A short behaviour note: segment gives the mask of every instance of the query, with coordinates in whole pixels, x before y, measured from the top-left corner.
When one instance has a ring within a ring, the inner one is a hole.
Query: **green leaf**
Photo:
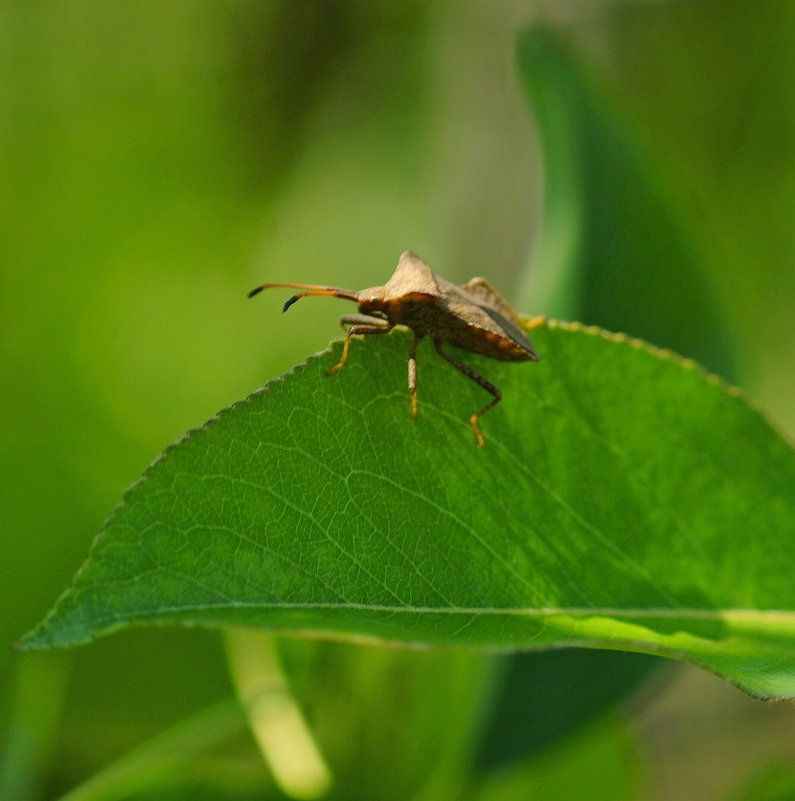
[[[191,775],[190,764],[204,753],[243,731],[245,723],[243,712],[236,701],[228,700],[202,710],[165,731],[115,761],[83,783],[61,796],[60,801],[117,801],[155,797],[164,799],[173,797],[194,798],[233,799],[243,801],[254,796],[254,792],[244,792],[245,780],[241,780],[243,763],[237,765],[237,793],[224,793],[220,788],[214,793],[209,787],[206,794],[196,789],[196,795],[172,795],[179,791],[179,786],[189,782],[197,784],[195,772]],[[257,790],[261,798],[262,776],[257,776],[259,786]]]
[[[617,721],[608,717],[595,724],[581,728],[571,737],[538,755],[486,779],[479,793],[473,796],[478,801],[524,801],[531,798],[535,801],[567,801],[573,798],[597,798],[606,801],[624,801],[648,797],[643,767],[643,753],[627,729]]]
[[[743,399],[687,362],[598,330],[555,324],[533,332],[543,363],[517,365],[470,357],[469,363],[502,388],[506,400],[482,420],[487,448],[476,450],[467,417],[484,402],[483,391],[434,356],[427,341],[420,347],[420,420],[412,422],[404,385],[409,338],[402,332],[355,345],[349,367],[331,378],[323,375],[338,355],[325,353],[229,410],[164,453],[114,511],[77,578],[47,618],[20,644],[26,648],[75,645],[132,624],[238,625],[358,638],[500,650],[582,646],[656,653],[702,665],[760,696],[795,696],[795,595],[791,556],[795,539],[795,458],[792,450]]]
[[[327,760],[337,794],[347,800],[376,798],[380,801],[425,798],[470,797],[463,793],[450,794],[450,788],[460,788],[469,773],[472,735],[477,730],[484,690],[489,682],[492,660],[481,653],[433,649],[372,648],[345,643],[278,637],[279,649],[292,692],[304,711],[322,756]]]
[[[543,148],[545,174],[545,220],[531,283],[524,294],[527,307],[537,308],[537,297],[548,298],[547,314],[574,318],[613,330],[625,331],[694,358],[720,374],[728,377],[735,373],[729,331],[705,266],[705,257],[672,188],[669,173],[659,167],[618,94],[594,64],[586,64],[553,31],[535,25],[522,34],[518,48],[519,72],[539,127]]]
[[[672,343],[682,352],[699,355],[711,365],[726,371],[732,363],[724,328],[719,325],[714,294],[706,291],[702,265],[681,221],[684,217],[662,185],[665,174],[653,169],[653,154],[642,148],[640,135],[595,58],[588,61],[563,43],[559,33],[534,24],[520,36],[517,66],[541,135],[545,175],[544,226],[524,283],[525,306],[559,316],[607,324],[612,328],[643,333],[657,341]],[[480,768],[497,768],[550,746],[637,689],[661,661],[640,655],[570,649],[556,652],[516,654],[497,663],[497,684],[476,758]],[[686,294],[688,310],[683,314],[681,294]],[[682,325],[683,316],[697,325]]]
[[[795,801],[795,766],[790,758],[785,758],[756,771],[742,793],[737,796],[737,801]]]
[[[648,677],[659,661],[645,655],[581,649],[567,649],[542,652],[519,653],[497,662],[497,668],[503,675],[492,703],[485,713],[486,723],[480,735],[476,754],[478,767],[482,772],[500,768],[530,754],[541,752],[581,727],[588,721],[618,703]]]

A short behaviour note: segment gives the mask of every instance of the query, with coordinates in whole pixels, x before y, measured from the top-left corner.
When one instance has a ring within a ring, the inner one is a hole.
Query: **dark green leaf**
[[[544,750],[623,698],[646,678],[659,660],[638,654],[578,649],[567,649],[537,653],[521,653],[496,664],[504,670],[499,693],[486,713],[487,718],[477,754],[480,769],[488,770],[500,767],[522,757]]]
[[[575,735],[554,747],[505,771],[495,773],[484,781],[481,790],[473,797],[479,801],[567,801],[574,798],[597,798],[606,801],[626,801],[646,797],[642,753],[625,727],[609,717],[595,725],[581,728]]]
[[[734,372],[730,343],[725,324],[698,245],[675,198],[670,175],[658,168],[617,96],[597,70],[586,66],[554,33],[542,27],[532,27],[520,38],[519,69],[541,132],[546,176],[545,220],[538,263],[534,266],[535,290],[548,298],[550,314],[574,318],[613,330],[625,331],[694,358],[726,377]],[[527,297],[527,306],[537,307],[537,297]],[[541,282],[556,283],[555,289],[543,288]]]
[[[229,625],[496,650],[583,646],[657,653],[699,664],[762,696],[795,696],[795,586],[791,580],[795,517],[795,454],[744,400],[688,363],[603,332],[558,324],[533,332],[543,363],[515,365],[471,357],[470,362],[503,389],[506,401],[482,421],[488,447],[477,451],[466,421],[484,394],[423,347],[419,350],[421,417],[412,423],[404,383],[408,339],[403,333],[356,345],[350,365],[336,377],[324,377],[335,356],[325,354],[238,404],[164,454],[118,506],[72,586],[44,622],[21,643],[26,648],[73,645],[134,623]]]

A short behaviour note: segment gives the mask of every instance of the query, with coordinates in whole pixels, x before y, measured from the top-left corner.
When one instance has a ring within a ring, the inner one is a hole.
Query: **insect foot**
[[[502,361],[538,361],[539,357],[524,330],[542,324],[545,318],[536,318],[526,325],[505,300],[482,278],[474,278],[462,285],[456,285],[435,274],[423,260],[411,251],[401,255],[395,272],[385,285],[356,291],[327,286],[289,283],[269,283],[253,288],[248,297],[270,288],[290,288],[302,290],[285,301],[283,312],[304,296],[327,296],[351,300],[357,304],[359,314],[342,316],[340,323],[346,331],[340,361],[325,373],[332,376],[346,365],[351,337],[387,333],[397,326],[408,328],[414,333],[408,360],[408,385],[413,419],[418,417],[416,348],[420,339],[428,335],[440,356],[492,396],[492,400],[472,415],[469,422],[474,434],[477,447],[482,448],[485,443],[478,420],[500,402],[502,395],[498,388],[442,348],[448,343],[458,349]]]

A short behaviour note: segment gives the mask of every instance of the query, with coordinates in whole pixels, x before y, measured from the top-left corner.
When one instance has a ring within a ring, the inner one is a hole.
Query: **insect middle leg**
[[[485,441],[480,430],[478,423],[479,418],[500,402],[502,396],[499,389],[473,370],[444,351],[442,347],[443,343],[441,340],[434,340],[434,345],[439,355],[493,396],[493,400],[477,411],[470,418],[470,424],[476,439],[476,445],[480,448],[484,447]]]
[[[338,363],[326,371],[327,376],[336,373],[347,363],[349,346],[352,336],[387,333],[393,328],[393,324],[380,318],[363,315],[345,315],[340,320],[340,324],[347,328],[341,357]]]
[[[418,404],[416,388],[417,381],[416,348],[421,337],[415,334],[410,349],[408,363],[408,385],[411,402],[412,416],[415,421],[418,416]]]

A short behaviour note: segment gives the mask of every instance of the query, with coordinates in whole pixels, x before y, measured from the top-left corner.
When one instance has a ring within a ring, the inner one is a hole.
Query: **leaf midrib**
[[[763,610],[746,608],[703,609],[688,607],[667,608],[663,607],[636,608],[602,607],[493,607],[425,606],[373,604],[358,602],[246,602],[229,600],[217,603],[159,606],[150,610],[141,610],[141,614],[198,611],[230,608],[239,609],[297,609],[316,609],[414,614],[487,615],[492,616],[507,615],[521,617],[565,616],[578,617],[607,617],[632,619],[647,618],[659,618],[669,620],[694,620],[725,621],[731,619],[750,621],[782,622],[795,624],[795,611],[776,609]]]

